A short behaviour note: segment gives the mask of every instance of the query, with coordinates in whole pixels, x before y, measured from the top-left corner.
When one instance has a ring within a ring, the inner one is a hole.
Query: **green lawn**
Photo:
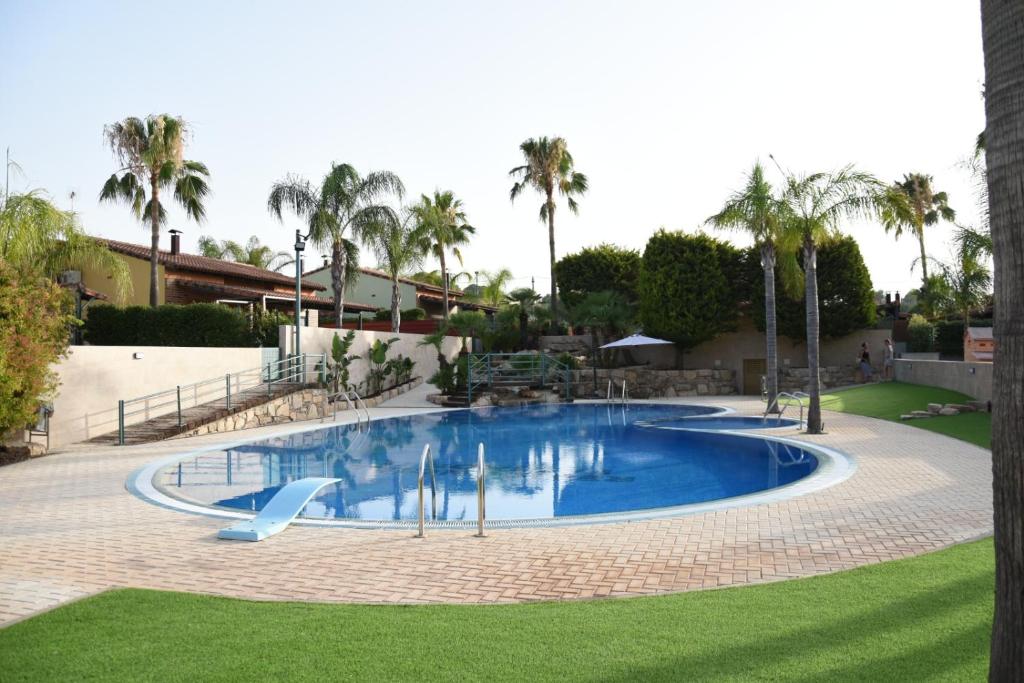
[[[359,606],[255,602],[127,589],[83,600],[0,631],[0,677],[3,681],[104,679],[111,680],[487,680],[777,680],[826,681],[887,680],[982,680],[986,673],[993,595],[993,543],[985,539],[927,555],[814,578],[751,587],[644,598],[502,606]]]
[[[957,392],[939,388],[903,383],[890,382],[866,385],[822,395],[822,408],[828,410],[833,410],[899,422],[900,415],[916,410],[925,410],[928,403],[964,403],[971,398]],[[991,414],[982,412],[976,412],[952,416],[943,416],[907,421],[908,425],[948,435],[987,448],[991,448]]]

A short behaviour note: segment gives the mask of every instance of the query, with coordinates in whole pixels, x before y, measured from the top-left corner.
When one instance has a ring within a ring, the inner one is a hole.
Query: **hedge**
[[[407,309],[400,311],[402,321],[413,321],[426,319],[426,311],[418,307]],[[375,313],[374,320],[379,321],[391,321],[391,313],[390,309],[378,309]],[[458,305],[454,301],[453,305]]]
[[[943,355],[963,355],[964,324],[962,320],[940,321],[935,323],[935,345],[938,352]],[[970,327],[992,327],[992,320],[970,320]]]
[[[156,307],[134,306],[121,308],[109,305],[97,305],[88,307],[84,328],[84,341],[93,345],[208,347],[246,347],[258,345],[258,335],[251,328],[250,322],[242,312],[219,304],[197,303],[186,305],[163,305]]]

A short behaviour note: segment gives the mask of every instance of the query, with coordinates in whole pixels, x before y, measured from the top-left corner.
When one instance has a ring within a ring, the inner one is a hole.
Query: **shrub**
[[[71,302],[66,292],[49,280],[19,274],[8,264],[0,259],[0,438],[13,429],[20,429],[33,422],[40,402],[50,397],[57,385],[56,375],[50,370],[50,365],[66,354],[69,341],[69,327],[77,321],[70,314]]]
[[[589,292],[609,290],[618,293],[629,305],[637,301],[637,280],[641,265],[641,255],[636,251],[605,243],[594,247],[585,248],[578,253],[567,255],[557,262],[555,271],[561,298],[567,308],[571,309],[579,305]]]
[[[913,314],[908,324],[908,351],[913,352],[931,352],[934,348],[935,327],[922,316],[917,314]]]
[[[412,308],[401,311],[402,320],[414,321],[419,320],[425,320],[427,316],[426,312],[424,309],[417,307]]]
[[[248,319],[241,311],[218,304],[198,303],[186,305],[163,305],[156,307],[133,306],[124,308],[109,306],[90,306],[85,324],[85,340],[92,345],[175,346],[186,347],[240,347],[257,345],[264,331],[252,329]],[[275,331],[272,345],[277,344]]]
[[[254,342],[257,346],[275,347],[279,345],[279,326],[294,324],[294,317],[278,311],[256,312],[253,320],[252,331]]]

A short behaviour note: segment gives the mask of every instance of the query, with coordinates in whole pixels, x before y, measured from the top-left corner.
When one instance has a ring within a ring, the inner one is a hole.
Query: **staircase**
[[[201,426],[310,387],[325,379],[326,355],[304,355],[300,358],[294,356],[258,367],[132,399],[118,401],[118,430],[89,439],[91,443],[114,445],[131,445],[157,441],[187,433]]]
[[[442,404],[447,407],[470,407],[474,398],[486,391],[491,392],[502,389],[527,388],[540,391],[549,390],[562,392],[564,400],[570,400],[571,368],[554,357],[544,354],[487,353],[483,354],[470,354],[467,360],[466,380],[464,385],[446,397]]]

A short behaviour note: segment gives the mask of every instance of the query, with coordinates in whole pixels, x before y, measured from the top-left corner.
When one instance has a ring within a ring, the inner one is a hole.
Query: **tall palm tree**
[[[399,281],[402,274],[419,266],[426,253],[423,231],[418,223],[415,212],[407,212],[403,220],[393,212],[379,214],[377,218],[363,227],[363,236],[374,252],[378,260],[378,267],[389,275],[392,283],[391,312],[392,332],[399,333],[401,320],[401,290]]]
[[[507,300],[517,312],[520,326],[520,350],[526,349],[528,342],[528,325],[530,315],[535,312],[537,303],[541,300],[541,296],[531,288],[519,288],[510,292],[507,296]]]
[[[963,315],[965,331],[969,325],[971,309],[981,306],[989,294],[992,283],[991,273],[986,265],[983,250],[976,244],[965,242],[957,249],[953,264],[942,266],[942,275],[949,293],[949,311]]]
[[[794,244],[793,233],[787,233],[782,229],[785,206],[775,195],[770,183],[765,179],[763,167],[756,161],[743,188],[730,196],[721,211],[707,219],[707,223],[719,229],[741,230],[752,237],[760,253],[760,259],[764,274],[766,337],[766,387],[769,410],[777,411],[776,399],[778,391],[777,334],[775,269],[778,261],[786,277],[786,290],[799,292],[799,274],[795,254],[798,244]]]
[[[104,244],[84,233],[74,213],[57,208],[39,191],[8,195],[0,206],[0,258],[21,272],[38,274],[54,280],[65,271],[92,267],[111,273],[115,297],[123,300],[131,293],[131,281],[127,263],[118,255],[106,248]]]
[[[803,253],[804,286],[806,306],[807,350],[809,375],[808,392],[810,398],[807,419],[807,432],[814,435],[821,432],[819,345],[820,329],[816,260],[818,244],[837,234],[842,221],[849,218],[877,215],[883,200],[884,187],[872,176],[848,166],[834,173],[816,173],[804,176],[787,175],[785,189],[781,199],[785,206],[782,229],[789,239],[799,240]]]
[[[461,200],[456,198],[451,191],[436,191],[433,196],[421,195],[421,199],[413,208],[419,227],[419,232],[426,241],[427,248],[439,260],[443,293],[443,317],[446,322],[449,318],[449,277],[447,268],[446,257],[449,250],[455,256],[461,266],[463,262],[459,247],[469,243],[471,235],[475,234],[475,228],[467,223]]]
[[[882,214],[883,224],[887,232],[892,231],[897,239],[906,231],[913,233],[919,243],[922,272],[923,293],[927,291],[928,277],[928,259],[925,248],[924,231],[926,226],[935,225],[941,219],[949,221],[955,220],[955,212],[948,204],[948,195],[944,192],[937,192],[932,188],[933,178],[929,175],[917,173],[905,174],[902,181],[895,182],[888,188]]]
[[[511,281],[513,277],[512,273],[508,268],[503,268],[493,272],[487,271],[482,271],[485,281],[480,293],[482,302],[491,306],[498,307],[507,300],[505,289]]]
[[[259,238],[254,235],[243,245],[231,240],[218,241],[210,236],[201,236],[198,241],[200,253],[205,256],[222,260],[229,260],[267,270],[279,271],[286,266],[294,263],[294,258],[287,251],[274,251],[270,246],[261,244]]]
[[[166,210],[160,199],[161,189],[172,189],[174,199],[185,211],[187,216],[201,224],[205,217],[204,200],[209,193],[207,181],[210,173],[204,164],[182,158],[189,131],[188,125],[182,118],[162,114],[149,116],[144,120],[132,116],[104,127],[104,136],[120,167],[103,185],[99,197],[101,201],[123,202],[130,205],[137,219],[149,222],[151,231],[150,266],[150,306],[159,305],[158,259],[160,228],[167,220]]]
[[[271,214],[283,221],[282,210],[287,207],[305,222],[311,241],[320,249],[331,249],[331,275],[334,300],[334,315],[340,328],[343,321],[345,287],[349,280],[350,267],[346,252],[348,234],[354,242],[360,240],[366,227],[389,220],[398,220],[393,210],[381,202],[390,196],[403,197],[405,187],[395,174],[385,171],[372,172],[363,177],[350,164],[332,164],[331,168],[319,186],[315,187],[305,179],[289,175],[272,186],[267,205]]]
[[[1021,75],[1024,71],[1024,3],[999,0],[982,0],[981,7],[986,93],[986,143],[991,232],[994,245],[994,327],[995,343],[992,434],[996,587],[989,676],[990,681],[1018,681],[1024,666],[1024,545],[1024,429],[1024,297],[1020,296],[1024,288],[1024,206],[1024,99],[1021,95]]]
[[[511,169],[509,174],[517,179],[510,192],[510,198],[513,202],[526,188],[531,187],[543,194],[544,200],[539,213],[540,219],[547,222],[549,234],[549,259],[551,286],[550,303],[553,323],[557,325],[559,315],[555,269],[556,262],[554,217],[556,208],[555,197],[556,192],[566,197],[568,208],[573,214],[578,214],[578,205],[574,197],[584,194],[590,186],[587,177],[582,173],[575,170],[573,158],[568,150],[566,141],[560,137],[551,138],[541,137],[537,139],[530,138],[519,145],[526,164]]]

